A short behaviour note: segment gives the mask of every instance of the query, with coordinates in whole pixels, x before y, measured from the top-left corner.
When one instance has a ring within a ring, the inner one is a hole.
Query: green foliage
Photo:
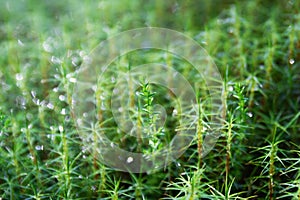
[[[1,113],[0,114],[0,130],[3,131],[8,127],[10,122],[8,117]]]

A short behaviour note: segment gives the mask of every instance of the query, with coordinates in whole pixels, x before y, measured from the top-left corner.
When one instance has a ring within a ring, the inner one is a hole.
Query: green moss
[[[300,195],[299,113],[300,107],[300,4],[300,0],[280,1],[236,1],[206,0],[184,1],[179,0],[157,1],[136,0],[128,1],[71,1],[1,0],[0,15],[0,199],[179,199],[267,199],[288,198],[299,199]],[[188,62],[161,50],[135,51],[116,59],[111,65],[97,94],[97,105],[104,108],[98,112],[99,123],[94,127],[124,149],[151,152],[161,148],[171,140],[179,126],[178,117],[181,113],[172,99],[172,93],[165,88],[152,85],[142,85],[140,89],[142,93],[140,103],[137,99],[139,95],[130,90],[131,112],[138,128],[147,128],[148,132],[155,130],[157,134],[144,141],[140,141],[121,130],[113,119],[110,101],[114,84],[112,77],[117,78],[118,73],[124,73],[133,66],[149,62],[164,62],[166,66],[176,68],[197,90],[197,96],[204,102],[198,102],[201,107],[197,122],[199,128],[191,145],[181,157],[162,169],[150,174],[134,174],[118,172],[101,163],[98,157],[100,153],[96,145],[92,146],[92,151],[85,145],[77,132],[71,107],[74,83],[78,71],[83,60],[101,41],[123,31],[146,26],[163,27],[179,31],[189,36],[205,48],[217,66],[224,80],[223,107],[220,111],[225,119],[220,130],[221,136],[212,151],[205,157],[200,157],[203,139],[209,126],[211,114],[207,109],[205,83],[196,74],[195,70]],[[154,104],[163,104],[167,117],[164,129],[156,127],[155,121],[158,114],[154,111],[162,111]]]

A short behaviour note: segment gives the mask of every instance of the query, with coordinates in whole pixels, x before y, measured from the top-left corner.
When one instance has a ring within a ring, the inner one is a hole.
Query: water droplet
[[[37,105],[40,105],[40,100],[36,98],[35,98],[31,100],[33,101],[33,103]]]
[[[69,81],[72,83],[76,83],[77,81],[77,79],[73,77],[69,78]]]
[[[53,50],[52,46],[45,41],[44,43],[43,41],[43,47],[45,51],[50,53],[50,52],[54,51]]]
[[[47,138],[51,139],[53,141],[55,137],[55,135],[51,134],[47,134]]]
[[[44,50],[47,52],[51,53],[56,48],[58,48],[58,44],[59,46],[58,42],[53,39],[55,38],[49,37],[43,42],[43,43],[42,45]]]
[[[62,62],[62,60],[61,59],[54,56],[51,57],[51,62],[54,64],[61,64]]]
[[[175,108],[172,113],[172,115],[173,117],[177,115],[178,113],[178,112]]]
[[[27,113],[26,115],[26,119],[30,121],[31,119],[32,121],[33,115],[31,113]]]
[[[33,125],[31,124],[29,124],[28,127],[28,129],[32,129]]]
[[[40,105],[44,107],[48,107],[47,103],[44,99],[43,101],[41,101]],[[51,106],[50,104],[50,108],[51,110]]]
[[[119,92],[119,90],[118,89],[114,89],[113,92],[114,94],[118,94]]]
[[[92,58],[88,56],[84,56],[83,58],[84,62],[88,63],[87,64],[91,63],[92,59]]]
[[[104,95],[100,95],[100,99],[103,100],[105,100],[105,96]]]
[[[34,158],[30,153],[29,158],[32,160],[34,160]]]
[[[72,73],[68,73],[66,76],[67,79],[70,79],[72,77]]]
[[[66,115],[66,109],[64,108],[63,107],[60,113],[60,114],[65,115]]]
[[[201,41],[201,44],[206,45],[207,45],[209,44],[205,41]]]
[[[22,96],[17,96],[16,99],[16,106],[17,104],[20,108],[25,109],[26,109],[26,99]]]
[[[47,105],[48,108],[52,110],[53,108],[54,110],[54,105],[53,104],[49,102]]]
[[[34,91],[32,91],[30,92],[32,97],[35,98],[36,96],[36,92]]]
[[[58,92],[59,88],[58,87],[54,87],[56,88],[53,88],[53,92],[56,92],[54,93]]]
[[[35,146],[35,149],[38,151],[43,151],[44,150],[44,146],[42,145],[39,145]]]
[[[80,57],[83,57],[87,54],[83,51],[80,51],[79,53]]]
[[[72,57],[72,62],[71,60],[72,65],[76,67],[77,66],[79,65],[80,61],[81,60],[77,57]]]
[[[128,164],[129,162],[129,164],[133,162],[133,158],[132,157],[128,157],[126,161]]]
[[[114,83],[115,83],[115,77],[112,76],[111,78],[111,82]]]
[[[112,142],[111,141],[110,145],[113,149],[114,147],[114,143]]]
[[[68,122],[72,119],[71,118],[68,114],[66,117],[65,115],[65,121]]]
[[[73,51],[69,49],[68,49],[67,53],[67,57],[70,57],[73,53]]]
[[[18,43],[20,46],[24,46],[24,43],[19,39],[18,38]]]
[[[249,112],[247,114],[251,119],[253,117],[253,113]]]
[[[42,79],[41,82],[43,84],[47,83],[49,81],[46,79]]]
[[[232,34],[233,32],[234,34],[234,29],[232,28],[228,28],[228,33]]]
[[[229,86],[228,89],[228,90],[232,92],[234,90],[233,86]]]
[[[92,88],[93,91],[95,92],[97,89],[97,85],[93,85]]]
[[[62,125],[59,125],[59,130],[61,133],[65,130],[64,129]]]
[[[60,79],[60,75],[59,74],[55,74],[54,77],[56,79]]]
[[[290,59],[289,62],[292,66],[295,62],[295,60],[294,59]]]
[[[119,112],[123,112],[123,108],[121,107],[119,107],[118,110]]]
[[[265,65],[259,65],[259,67],[262,71],[265,67]]]
[[[60,95],[59,98],[60,101],[65,101],[66,100],[66,96],[62,95]]]
[[[22,129],[21,127],[21,132],[23,132],[23,134],[26,130],[27,129],[23,127]]]
[[[77,121],[78,126],[82,126],[83,124],[83,120],[79,118],[79,119],[76,120],[76,123]]]
[[[19,81],[23,80],[23,75],[20,73],[19,73],[14,76],[16,76],[16,80]]]

